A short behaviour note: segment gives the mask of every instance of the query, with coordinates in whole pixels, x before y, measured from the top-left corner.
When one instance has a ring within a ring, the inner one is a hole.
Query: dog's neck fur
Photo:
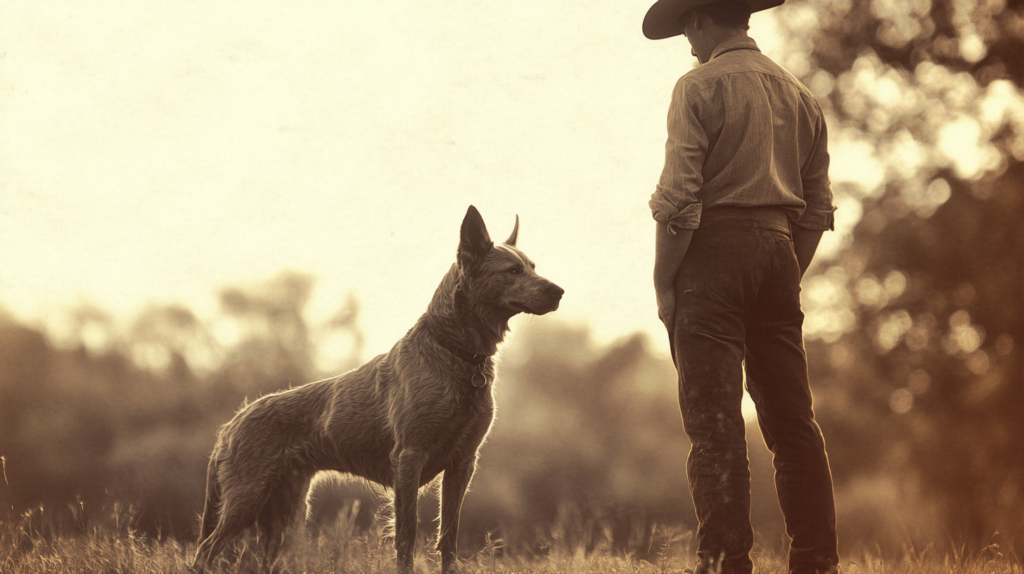
[[[505,334],[509,330],[508,321],[510,316],[503,316],[488,309],[480,309],[473,305],[468,293],[470,279],[455,263],[442,280],[421,320],[430,328],[437,329],[471,353],[480,353],[490,356],[494,355]]]

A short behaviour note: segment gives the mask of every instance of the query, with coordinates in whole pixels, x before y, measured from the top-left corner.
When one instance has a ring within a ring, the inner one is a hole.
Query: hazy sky
[[[462,217],[471,203],[480,209],[495,240],[504,239],[520,215],[519,245],[537,262],[539,272],[566,288],[560,319],[592,325],[601,340],[644,329],[662,339],[652,291],[653,225],[647,203],[663,164],[667,105],[673,84],[695,63],[684,37],[652,43],[642,36],[639,25],[651,0],[283,2],[16,2],[0,0],[0,304],[25,321],[86,300],[127,319],[149,302],[187,304],[202,316],[215,313],[217,288],[266,279],[285,269],[306,272],[319,279],[310,310],[314,323],[336,310],[351,290],[360,298],[368,355],[385,351],[416,320],[454,256]],[[771,12],[753,16],[751,33],[771,57],[782,58]]]

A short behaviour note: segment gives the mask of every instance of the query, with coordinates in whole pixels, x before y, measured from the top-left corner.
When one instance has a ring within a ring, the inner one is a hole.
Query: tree
[[[853,233],[853,243],[829,267],[808,282],[808,295],[823,284],[844,289],[855,321],[829,352],[833,364],[822,368],[854,403],[856,416],[832,413],[840,444],[851,439],[851,429],[874,425],[867,432],[882,439],[880,447],[864,452],[863,467],[901,471],[903,486],[929,502],[941,520],[941,529],[955,542],[978,550],[989,545],[998,530],[1004,543],[1024,549],[1024,371],[1024,226],[1024,96],[1024,1],[834,0],[818,4],[792,3],[790,18],[779,17],[780,24],[791,29],[818,22],[806,64],[794,66],[830,112],[832,133],[867,143],[876,150],[873,160],[884,173],[884,185],[839,188],[862,203],[863,215]]]

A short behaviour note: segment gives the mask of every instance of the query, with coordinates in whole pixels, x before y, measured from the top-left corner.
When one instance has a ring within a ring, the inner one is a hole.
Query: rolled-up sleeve
[[[676,84],[669,109],[665,164],[660,180],[649,202],[654,220],[667,225],[669,232],[674,234],[676,229],[695,229],[699,228],[702,206],[697,194],[703,183],[703,166],[708,151],[709,139],[707,133],[698,118],[705,104],[699,84],[689,81],[684,76]]]
[[[821,231],[834,230],[834,214],[833,195],[828,174],[830,159],[827,147],[827,128],[824,118],[819,116],[816,139],[811,155],[805,163],[801,175],[803,191],[803,198],[807,205],[801,217],[795,224],[808,229]]]

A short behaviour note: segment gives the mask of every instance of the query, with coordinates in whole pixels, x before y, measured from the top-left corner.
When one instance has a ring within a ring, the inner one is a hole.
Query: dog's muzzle
[[[540,315],[557,310],[561,299],[564,293],[563,289],[555,284],[549,282],[545,286],[542,291],[541,303],[540,307],[537,311],[533,311],[534,314]]]

